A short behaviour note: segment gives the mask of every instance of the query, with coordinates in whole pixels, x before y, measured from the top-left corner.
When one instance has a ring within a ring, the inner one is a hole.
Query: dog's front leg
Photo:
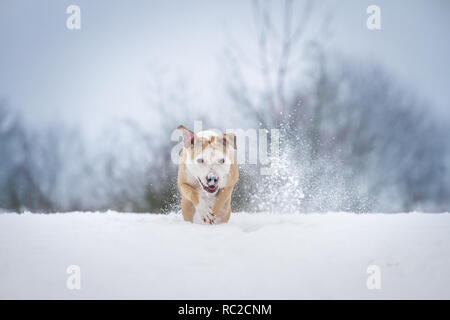
[[[190,185],[186,183],[179,183],[179,190],[182,196],[191,202],[194,206],[202,222],[213,224],[216,219],[212,213],[212,209],[204,199],[200,199],[198,192]]]
[[[179,190],[182,196],[184,197],[193,203],[194,206],[197,206],[199,202],[199,199],[197,191],[190,185],[186,183],[179,183]]]
[[[212,212],[212,205],[210,197],[206,195],[201,195],[199,199],[199,202],[197,206],[196,205],[196,210],[199,217],[204,223],[214,224],[215,222],[215,217]]]
[[[218,191],[219,192],[217,198],[215,202],[212,210],[212,214],[216,217],[218,216],[219,212],[224,205],[227,200],[231,197],[231,192],[232,194],[233,187],[226,187]]]

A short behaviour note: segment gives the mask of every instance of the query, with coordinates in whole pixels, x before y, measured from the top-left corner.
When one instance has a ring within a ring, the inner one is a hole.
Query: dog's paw
[[[199,214],[200,219],[203,223],[212,224],[216,223],[215,222],[216,217],[214,215],[211,208],[208,206],[202,203],[201,203],[196,207],[198,216]]]
[[[207,212],[200,215],[203,222],[209,224],[214,224],[215,222],[216,217],[214,215],[211,211],[207,211]]]
[[[207,217],[203,218],[203,221],[204,223],[215,224],[215,217],[213,215],[209,214],[208,213]]]

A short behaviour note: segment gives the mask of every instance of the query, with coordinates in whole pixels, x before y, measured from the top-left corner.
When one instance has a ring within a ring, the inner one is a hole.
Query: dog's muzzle
[[[204,185],[201,180],[202,179],[198,179],[204,190],[210,193],[213,193],[217,191],[218,187],[218,183],[219,177],[215,174],[211,172],[206,176],[206,179],[207,185]]]
[[[209,173],[206,178],[208,186],[212,186],[216,185],[217,182],[219,178],[213,173]]]

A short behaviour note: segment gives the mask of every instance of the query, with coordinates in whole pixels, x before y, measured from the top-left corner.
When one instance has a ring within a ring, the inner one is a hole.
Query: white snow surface
[[[342,213],[306,214],[233,213],[229,223],[220,225],[199,225],[185,222],[180,214],[128,214],[108,211],[104,213],[77,212],[60,214],[0,214],[0,299],[120,299],[380,299],[450,299],[450,214],[427,214],[419,213],[397,214],[360,214]],[[81,290],[69,290],[65,284],[69,276],[66,271],[69,265],[78,265],[81,269]],[[381,289],[369,290],[366,284],[369,275],[366,269],[371,265],[378,265],[381,273]]]

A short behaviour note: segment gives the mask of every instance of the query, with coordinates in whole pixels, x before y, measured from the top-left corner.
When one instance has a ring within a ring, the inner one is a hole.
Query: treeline
[[[317,71],[306,89],[301,87],[285,96],[285,102],[281,105],[272,104],[266,98],[271,95],[263,90],[253,106],[250,97],[243,96],[245,84],[234,81],[228,88],[236,112],[246,121],[241,124],[256,128],[279,128],[281,133],[281,157],[272,176],[259,175],[259,165],[240,165],[241,178],[233,195],[233,210],[288,212],[292,211],[309,212],[337,210],[362,212],[369,211],[395,212],[416,210],[435,211],[448,211],[450,206],[449,149],[444,130],[431,114],[429,105],[401,86],[381,67],[372,63],[358,63],[322,53],[313,68]],[[177,210],[179,200],[176,188],[176,166],[170,159],[170,153],[176,142],[171,140],[171,134],[178,123],[192,124],[194,119],[203,119],[205,126],[214,121],[179,102],[171,101],[172,109],[156,103],[152,106],[160,118],[161,127],[151,133],[132,121],[123,121],[103,133],[100,141],[87,141],[75,130],[59,124],[39,128],[27,126],[21,116],[4,102],[0,106],[0,208],[15,211],[27,210],[41,212],[84,210],[113,210],[143,212],[161,212]]]

